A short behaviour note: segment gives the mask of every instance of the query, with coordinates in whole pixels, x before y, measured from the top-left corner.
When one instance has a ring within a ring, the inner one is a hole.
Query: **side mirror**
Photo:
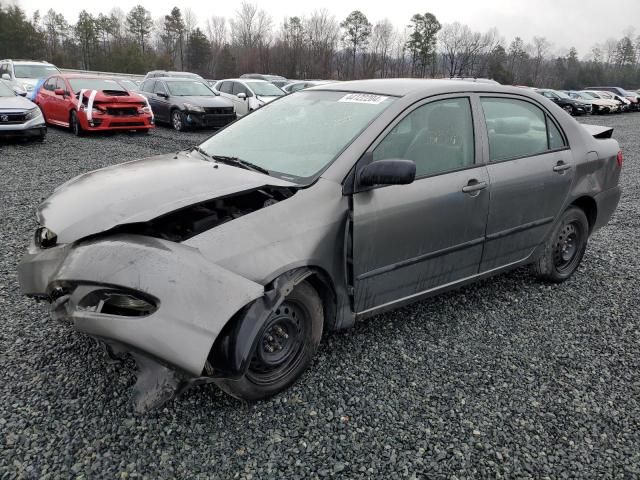
[[[244,100],[248,97],[247,96],[244,92],[241,92],[237,94],[237,97],[240,99]]]
[[[165,98],[165,99],[169,97],[169,95],[167,93],[158,91],[159,92],[155,92],[156,95],[160,97]]]
[[[401,185],[410,184],[415,180],[416,172],[416,166],[414,161],[401,159],[390,159],[375,161],[369,164],[361,170],[358,179],[359,185],[367,187],[378,185]]]
[[[62,96],[66,96],[66,92],[65,90],[60,88],[56,88],[54,91],[54,94],[57,95]]]
[[[7,73],[3,73],[1,78],[4,80],[9,80],[10,82],[11,78],[10,75]]]

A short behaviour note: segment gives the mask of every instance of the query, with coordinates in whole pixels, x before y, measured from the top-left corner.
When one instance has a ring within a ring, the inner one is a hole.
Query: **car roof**
[[[306,90],[323,90],[365,93],[403,97],[414,94],[439,94],[449,92],[457,92],[474,91],[522,94],[525,90],[515,87],[459,80],[421,79],[376,79],[372,80],[360,80],[323,84]]]
[[[98,75],[82,74],[74,73],[76,74],[66,73],[59,73],[50,75],[50,77],[61,77],[65,79],[93,79],[97,80],[101,79],[118,81],[119,80],[115,77],[104,75]]]
[[[228,78],[230,79],[226,79],[218,80],[218,82],[229,81],[233,81],[251,83],[271,83],[269,82],[261,79],[249,78]]]
[[[151,79],[148,80],[163,81],[167,81],[178,82],[182,81],[189,82],[198,81],[202,83],[202,82],[206,82],[206,80],[202,78],[192,77],[155,77]]]

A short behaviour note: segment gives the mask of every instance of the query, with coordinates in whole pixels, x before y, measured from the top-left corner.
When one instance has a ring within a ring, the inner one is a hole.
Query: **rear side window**
[[[543,110],[528,102],[516,99],[496,98],[482,98],[481,101],[487,125],[490,151],[490,161],[495,162],[521,157],[537,155],[549,150],[549,144],[550,136],[547,131],[547,120]],[[554,142],[562,138],[556,128]]]
[[[374,150],[373,161],[394,158],[412,160],[416,163],[416,176],[429,176],[474,165],[475,155],[473,125],[470,103],[468,98],[456,98],[431,102],[415,109],[397,124]]]
[[[565,141],[561,133],[554,123],[553,123],[549,117],[547,117],[547,122],[549,142],[549,147],[551,150],[555,149],[559,149],[565,147],[566,145]]]
[[[220,86],[219,91],[224,93],[231,94],[233,89],[233,83],[235,82],[224,81]]]

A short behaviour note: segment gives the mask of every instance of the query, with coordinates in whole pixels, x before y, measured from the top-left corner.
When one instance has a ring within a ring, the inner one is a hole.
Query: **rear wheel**
[[[533,265],[535,275],[542,280],[554,283],[559,283],[568,279],[580,264],[586,249],[589,232],[589,224],[585,214],[579,207],[570,207],[564,213],[560,221],[546,241],[543,255]]]
[[[308,282],[302,282],[287,296],[277,310],[271,314],[258,335],[258,340],[249,366],[244,376],[237,380],[222,379],[217,382],[218,386],[227,393],[237,398],[247,401],[255,401],[271,397],[290,386],[309,366],[320,342],[323,328],[323,307],[319,295]]]
[[[70,127],[73,133],[77,136],[82,136],[84,135],[84,131],[81,126],[78,118],[77,114],[78,113],[74,110],[71,111],[70,120]]]

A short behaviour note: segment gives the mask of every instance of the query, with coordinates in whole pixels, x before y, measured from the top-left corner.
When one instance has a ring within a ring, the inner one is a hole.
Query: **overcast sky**
[[[467,24],[474,30],[485,31],[495,26],[508,42],[515,36],[520,36],[528,43],[533,36],[546,36],[554,45],[555,50],[565,51],[571,46],[576,46],[581,57],[588,53],[593,45],[610,37],[619,38],[628,29],[640,21],[640,0],[444,0],[433,2],[413,0],[384,1],[326,0],[319,2],[302,2],[298,0],[250,0],[271,15],[275,25],[279,25],[285,16],[302,16],[317,8],[326,8],[341,20],[352,10],[358,9],[364,12],[372,24],[385,17],[398,27],[404,27],[413,14],[428,11],[435,14],[441,23],[451,23],[456,21]],[[165,0],[114,0],[107,2],[100,0],[66,1],[53,3],[49,0],[16,0],[30,14],[38,8],[42,14],[52,7],[64,14],[68,21],[75,22],[79,12],[83,8],[94,14],[105,12],[116,6],[127,12],[138,2],[151,11],[154,19],[169,12],[173,6],[190,8],[197,14],[202,27],[209,16],[214,14],[232,18],[241,1]],[[640,35],[640,27],[634,33]]]

